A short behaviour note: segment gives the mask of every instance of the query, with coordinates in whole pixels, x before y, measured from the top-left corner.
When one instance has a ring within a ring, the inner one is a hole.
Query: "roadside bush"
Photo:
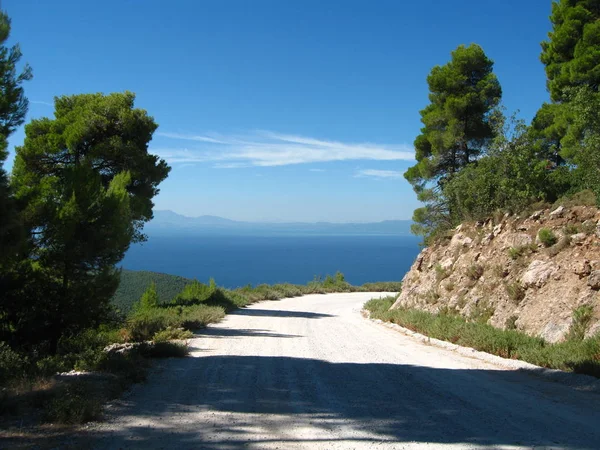
[[[52,422],[66,424],[79,424],[99,419],[102,413],[102,401],[98,396],[91,393],[89,387],[83,382],[74,381],[67,385],[47,403],[45,410],[44,419],[48,422]]]
[[[338,271],[334,276],[327,275],[325,279],[322,284],[323,288],[328,291],[345,292],[351,291],[352,287],[349,283],[345,281],[345,277],[342,273]]]
[[[186,285],[182,291],[170,302],[174,305],[192,305],[206,302],[215,294],[216,287],[212,285],[206,285],[195,280],[190,284]]]
[[[361,290],[367,292],[371,291],[376,292],[401,292],[402,282],[397,282],[391,281],[393,282],[376,282],[366,283],[361,286]]]
[[[66,357],[62,355],[50,355],[52,356],[47,356],[36,361],[36,370],[38,374],[44,377],[48,377],[61,372],[66,372],[73,369],[75,362],[74,357]]]
[[[572,317],[572,321],[567,337],[568,340],[576,340],[580,341],[583,340],[593,317],[593,306],[589,305],[584,305],[574,309]]]
[[[389,296],[384,298],[378,299],[372,299],[366,302],[363,308],[367,310],[373,315],[380,315],[388,312],[391,307],[395,301],[395,297]]]
[[[190,331],[205,326],[210,323],[215,323],[221,320],[225,315],[225,311],[223,307],[198,304],[200,305],[182,306],[173,306],[161,308],[154,308],[136,312],[128,319],[128,328],[134,341],[143,341],[150,340],[159,332],[171,328],[182,328]]]
[[[152,358],[162,358],[175,357],[179,358],[187,356],[189,353],[189,348],[187,344],[183,342],[178,342],[160,341],[146,347],[143,354],[145,357]]]
[[[585,339],[569,339],[564,342],[550,344],[539,338],[514,330],[516,317],[509,318],[506,325],[507,329],[502,330],[481,322],[469,322],[459,315],[435,314],[416,309],[406,308],[389,309],[391,298],[371,300],[365,304],[365,309],[369,310],[372,318],[392,322],[409,329],[434,338],[451,342],[508,358],[519,359],[544,367],[576,372],[600,377],[600,335]],[[574,314],[574,324],[578,324],[577,330],[584,328],[590,310],[581,309],[577,315]]]
[[[194,334],[190,331],[182,328],[177,328],[167,327],[167,328],[156,333],[155,334],[152,339],[155,343],[160,342],[164,342],[172,340],[184,340],[193,338]]]
[[[557,238],[555,234],[550,229],[546,228],[541,228],[538,233],[538,236],[541,243],[546,247],[550,247],[556,243],[557,242]]]
[[[16,352],[5,342],[0,342],[0,385],[4,385],[7,381],[24,376],[29,366],[29,362],[26,357]]]

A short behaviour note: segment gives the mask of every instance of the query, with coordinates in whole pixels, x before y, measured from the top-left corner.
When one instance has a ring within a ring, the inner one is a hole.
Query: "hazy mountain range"
[[[158,210],[153,213],[155,218],[145,226],[145,232],[149,234],[179,234],[184,233],[193,234],[230,235],[389,235],[410,235],[411,220],[389,220],[371,223],[331,223],[327,222],[305,223],[301,222],[283,223],[261,223],[236,221],[216,216],[205,215],[197,217],[189,217],[181,215],[169,210]]]

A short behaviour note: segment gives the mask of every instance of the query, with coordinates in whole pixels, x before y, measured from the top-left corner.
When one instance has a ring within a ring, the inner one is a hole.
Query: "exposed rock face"
[[[538,335],[551,342],[561,341],[568,332],[574,309],[583,305],[593,305],[594,317],[587,334],[600,333],[600,211],[592,207],[560,207],[553,210],[538,211],[525,218],[505,216],[495,223],[491,220],[485,222],[465,223],[456,228],[453,236],[423,250],[403,280],[402,293],[393,307],[415,307],[433,312],[449,308],[466,317],[473,317],[485,311],[491,325],[501,328],[513,323],[519,329],[533,335]],[[556,244],[548,248],[536,243],[537,232],[543,227],[551,229],[558,239]]]
[[[559,269],[552,261],[533,260],[522,276],[521,283],[524,287],[533,287],[531,286],[542,287],[550,277],[557,273]]]

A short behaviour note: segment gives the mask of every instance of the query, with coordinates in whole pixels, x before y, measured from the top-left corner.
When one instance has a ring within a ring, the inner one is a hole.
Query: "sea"
[[[228,288],[233,288],[249,285],[284,283],[305,284],[317,277],[322,277],[341,271],[350,284],[359,285],[367,282],[386,281],[400,281],[409,269],[420,250],[419,245],[420,239],[413,236],[392,236],[370,235],[348,236],[213,236],[191,235],[153,235],[146,242],[131,246],[121,264],[126,269],[160,272],[196,279],[205,282],[214,277],[218,285]]]

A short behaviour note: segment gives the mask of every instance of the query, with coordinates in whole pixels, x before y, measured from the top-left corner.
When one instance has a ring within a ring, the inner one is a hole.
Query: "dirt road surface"
[[[600,395],[586,393],[518,371],[507,370],[422,343],[360,317],[360,310],[365,301],[382,294],[354,293],[346,294],[315,295],[257,304],[230,314],[222,323],[204,330],[192,341],[193,357],[166,360],[154,370],[145,384],[136,385],[131,392],[108,409],[106,422],[92,426],[88,432],[96,448],[209,449],[350,449],[543,448],[600,449]]]

